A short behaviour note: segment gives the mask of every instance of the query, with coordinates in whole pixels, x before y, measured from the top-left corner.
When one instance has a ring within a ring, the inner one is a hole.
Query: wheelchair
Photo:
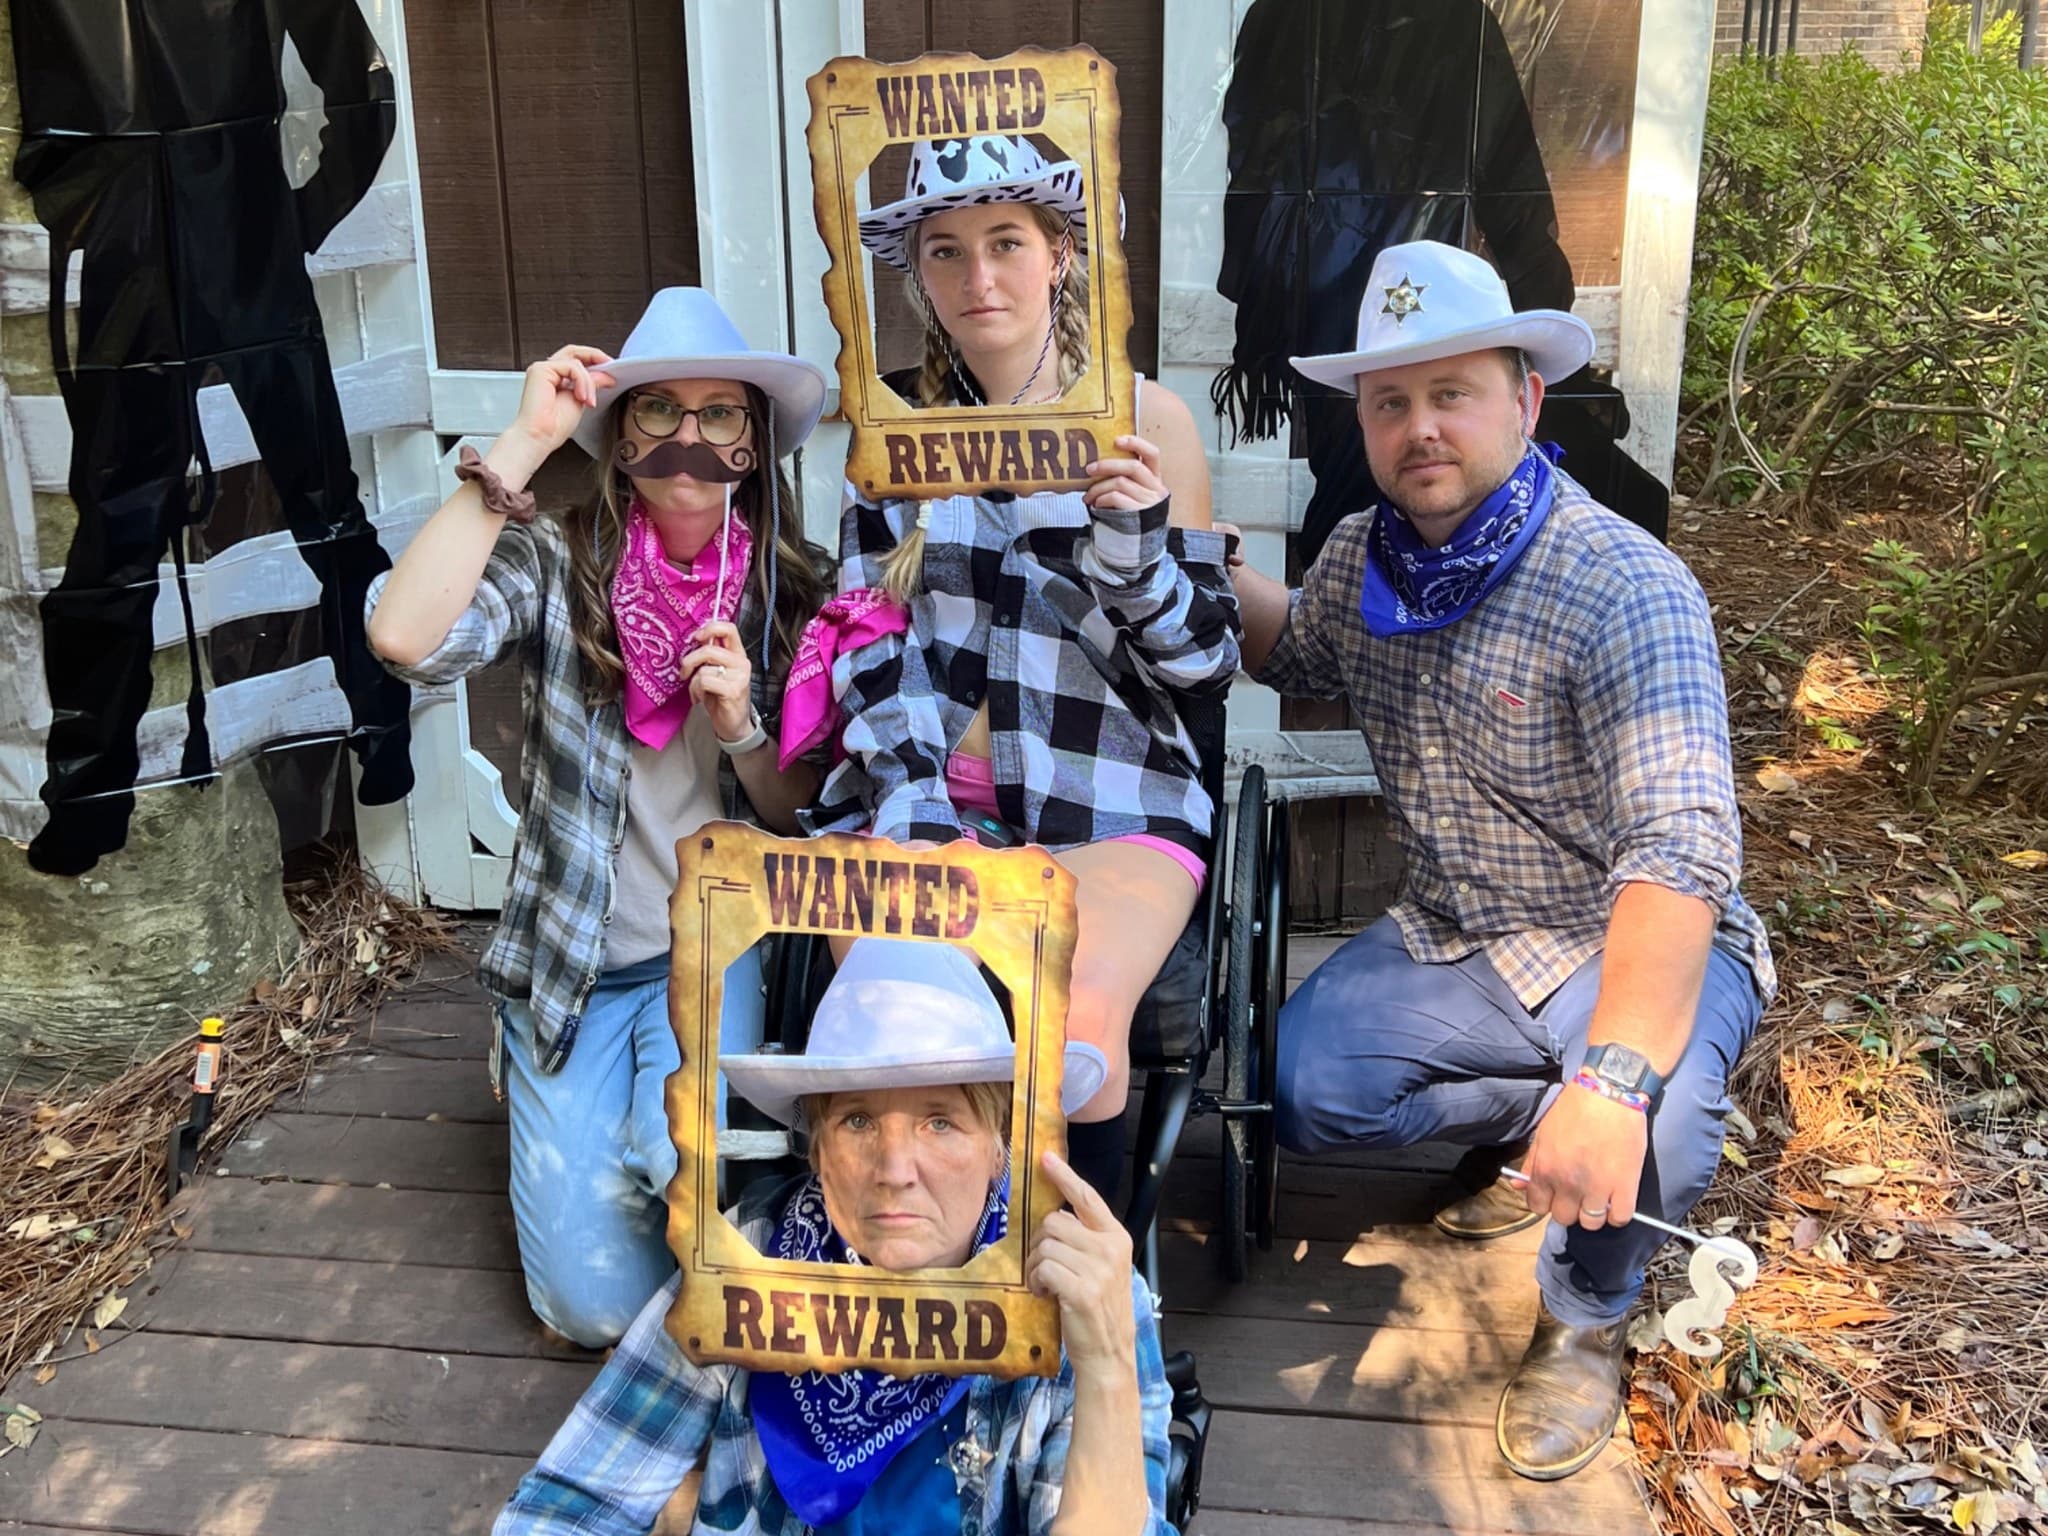
[[[1216,1246],[1225,1277],[1236,1283],[1246,1276],[1252,1244],[1269,1250],[1274,1237],[1278,1154],[1274,1110],[1278,1013],[1285,993],[1290,829],[1288,802],[1268,797],[1262,768],[1246,768],[1225,837],[1225,711],[1221,700],[1180,697],[1177,707],[1202,760],[1204,785],[1218,809],[1207,859],[1209,874],[1202,898],[1133,1017],[1131,1068],[1144,1076],[1130,1196],[1122,1220],[1132,1236],[1140,1270],[1156,1295],[1161,1291],[1157,1217],[1168,1171],[1186,1124],[1212,1114],[1223,1120]],[[765,968],[767,1037],[772,1049],[800,1050],[832,967],[825,943],[809,936],[775,935]],[[742,1104],[736,1126],[750,1118]]]

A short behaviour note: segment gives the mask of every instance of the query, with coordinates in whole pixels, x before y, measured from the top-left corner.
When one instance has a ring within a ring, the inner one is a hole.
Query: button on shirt
[[[1358,608],[1373,512],[1340,523],[1290,604],[1288,623],[1257,679],[1289,697],[1348,698],[1362,725],[1407,863],[1404,889],[1392,912],[1416,961],[1451,961],[1480,950],[1532,1010],[1603,946],[1611,905],[1622,883],[1652,883],[1704,900],[1720,915],[1714,942],[1745,959],[1767,999],[1777,983],[1764,927],[1738,892],[1742,852],[1720,659],[1706,599],[1688,568],[1653,538],[1602,507],[1561,472],[1551,514],[1512,572],[1465,617],[1436,630],[1381,639],[1367,631]]]

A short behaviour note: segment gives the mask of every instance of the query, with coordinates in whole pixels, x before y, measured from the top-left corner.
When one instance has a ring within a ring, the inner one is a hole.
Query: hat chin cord
[[[1040,377],[1057,335],[1068,269],[1071,263],[1071,236],[1063,231],[1061,238],[1059,276],[1053,288],[1047,330],[1032,372],[1007,403],[1011,406],[1020,405]],[[920,302],[927,324],[939,328],[954,361],[956,378],[970,397],[967,404],[982,408],[989,404],[961,365],[958,349],[950,333],[941,327],[920,278],[917,286]]]

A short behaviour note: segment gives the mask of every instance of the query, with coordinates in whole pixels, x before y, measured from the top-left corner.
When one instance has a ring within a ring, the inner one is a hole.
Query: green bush
[[[2048,237],[2038,203],[2048,187],[2048,75],[2018,69],[2015,19],[1994,22],[1977,57],[1967,51],[1962,7],[1936,6],[1918,65],[1887,76],[1849,52],[1831,59],[1729,62],[1717,70],[1710,98],[1684,381],[1681,487],[1704,499],[1773,501],[1827,520],[1848,509],[1910,509],[1924,519],[1924,536],[1872,548],[1868,569],[1877,589],[1864,626],[1877,663],[1902,683],[1907,746],[1917,782],[1929,787],[1955,749],[1958,716],[2005,706],[1980,733],[1964,792],[1972,791],[2001,765],[2025,704],[2048,674]]]

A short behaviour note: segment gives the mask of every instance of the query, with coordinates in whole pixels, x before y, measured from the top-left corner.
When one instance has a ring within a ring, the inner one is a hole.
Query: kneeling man
[[[1352,353],[1292,360],[1306,377],[1356,394],[1367,459],[1386,500],[1340,524],[1297,592],[1237,567],[1248,668],[1284,696],[1348,697],[1364,730],[1407,864],[1401,900],[1310,975],[1281,1015],[1279,1138],[1299,1153],[1444,1140],[1475,1148],[1461,1169],[1469,1193],[1437,1220],[1457,1237],[1494,1238],[1551,1217],[1537,1266],[1542,1303],[1534,1339],[1503,1395],[1496,1421],[1500,1453],[1523,1476],[1558,1479],[1587,1465],[1610,1436],[1621,1404],[1626,1317],[1662,1236],[1630,1219],[1638,1211],[1678,1222],[1706,1189],[1719,1157],[1728,1077],[1776,984],[1766,934],[1737,889],[1742,854],[1721,669],[1706,599],[1687,567],[1649,535],[1598,504],[1529,440],[1546,379],[1572,374],[1592,356],[1591,330],[1561,311],[1513,312],[1503,283],[1481,257],[1426,241],[1386,249],[1374,268]],[[1509,1158],[1528,1173],[1526,1186],[1498,1179]]]

